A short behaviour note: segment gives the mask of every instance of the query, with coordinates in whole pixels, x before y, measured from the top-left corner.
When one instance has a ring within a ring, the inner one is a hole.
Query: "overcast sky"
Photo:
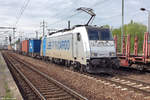
[[[79,24],[83,24],[87,22],[90,16],[83,12],[81,13],[77,12],[76,9],[80,7],[87,7],[91,8],[95,11],[96,15],[95,19],[92,23],[98,25],[103,25],[107,24],[115,28],[115,27],[119,27],[121,24],[121,1],[123,0],[30,0],[29,3],[21,17],[17,25],[17,32],[24,32],[24,34],[29,33],[35,33],[36,30],[40,31],[40,22],[44,19],[47,23],[48,28],[54,29],[58,29],[67,27],[67,21],[71,19],[71,25]],[[15,26],[15,24],[20,14],[21,8],[22,8],[24,4],[26,4],[28,0],[0,0],[0,26]],[[142,6],[143,7],[147,9],[150,9],[150,5],[149,0],[125,0],[125,23],[129,23],[131,19],[132,19],[137,22],[143,23],[143,24],[147,25],[147,16],[148,14],[139,10]]]

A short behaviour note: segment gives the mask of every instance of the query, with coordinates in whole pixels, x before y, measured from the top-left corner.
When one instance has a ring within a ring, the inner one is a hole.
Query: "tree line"
[[[143,24],[137,22],[133,22],[133,20],[130,20],[132,21],[128,24],[125,24],[124,27],[124,35],[126,38],[127,34],[130,34],[131,38],[130,37],[131,41],[131,51],[129,52],[133,53],[134,47],[134,39],[136,35],[138,38],[138,51],[139,53],[142,52],[143,44],[144,37],[144,33],[147,32],[147,26]],[[117,42],[118,49],[117,47],[119,53],[121,50],[121,42],[122,44],[121,39],[121,27],[117,28],[113,28],[115,29],[111,28],[113,36],[116,35],[117,35],[118,39],[118,44]],[[104,25],[104,27],[110,28],[109,25]]]

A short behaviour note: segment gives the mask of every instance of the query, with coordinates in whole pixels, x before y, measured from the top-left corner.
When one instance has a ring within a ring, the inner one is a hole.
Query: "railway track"
[[[19,71],[18,73],[16,69],[12,67],[13,65],[9,62],[11,61],[5,59],[8,59],[5,55],[4,58],[11,73],[18,86],[19,89],[22,94],[23,98],[26,100],[34,99],[39,100],[40,98],[39,99],[33,91],[32,92],[32,87],[29,86],[25,78],[23,78],[24,76],[23,77],[20,73],[19,75]]]
[[[17,74],[13,74],[18,82],[22,83],[23,84],[19,84],[22,89],[20,90],[24,91],[23,90],[27,92],[23,93],[27,100],[28,99],[34,99],[38,100],[39,99],[46,100],[50,99],[48,100],[86,100],[88,99],[84,97],[79,94],[71,89],[67,87],[59,82],[55,80],[43,73],[33,67],[32,66],[31,68],[32,64],[26,62],[20,59],[19,59],[8,53],[3,53],[3,55],[7,63],[10,68],[12,73],[16,73]],[[19,78],[19,82],[18,80]],[[27,90],[24,90],[25,89]]]
[[[150,83],[146,83],[141,81],[128,78],[121,76],[108,77],[96,75],[83,74],[86,75],[89,77],[92,77],[98,81],[106,85],[112,86],[112,87],[116,88],[120,88],[121,90],[132,91],[139,93],[145,96],[146,97],[150,97]]]
[[[85,77],[90,77],[96,80],[97,81],[98,81],[106,85],[112,86],[112,87],[116,88],[120,88],[122,90],[130,91],[134,91],[138,93],[142,94],[146,97],[150,97],[150,83],[147,83],[140,81],[128,78],[121,76],[108,77],[104,77],[102,76],[89,74],[85,73],[80,73],[83,75],[85,75]],[[26,65],[28,63],[29,65],[32,63],[26,62],[25,60]],[[16,59],[19,59],[19,57],[17,58],[16,56]],[[34,64],[33,66],[35,66]]]
[[[109,80],[115,83],[120,83],[117,85],[121,85],[129,89],[133,89],[134,91],[142,93],[147,96],[150,96],[150,83],[147,83],[140,81],[128,78],[120,76],[116,76],[118,77],[110,78]]]

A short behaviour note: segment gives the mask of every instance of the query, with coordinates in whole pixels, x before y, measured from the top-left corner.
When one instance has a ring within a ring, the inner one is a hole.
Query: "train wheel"
[[[81,65],[81,71],[85,73],[87,72],[86,67],[85,65]]]
[[[65,66],[68,67],[70,66],[70,62],[67,60],[65,60]]]
[[[70,68],[70,70],[75,71],[75,69],[73,65],[71,65]]]
[[[85,72],[84,71],[84,67],[85,66],[81,65],[80,70],[81,73]]]

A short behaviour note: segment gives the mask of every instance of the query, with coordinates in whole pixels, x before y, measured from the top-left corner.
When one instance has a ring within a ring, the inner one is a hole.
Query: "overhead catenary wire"
[[[72,15],[59,20],[51,24],[49,24],[49,26],[61,23],[62,22],[66,21],[66,20],[71,18],[75,16],[80,13],[82,13],[80,12],[82,11],[78,12]]]
[[[117,18],[115,17],[121,16],[121,13],[114,15],[104,18],[106,19],[100,22],[103,22],[100,24],[103,24],[107,22],[112,22],[113,21],[112,18]],[[130,19],[134,19],[133,18],[137,16],[134,16],[140,14],[140,10],[138,9],[133,11],[129,14],[128,18],[131,17]],[[97,17],[97,19],[101,19],[99,18]]]
[[[95,3],[95,4],[90,7],[90,8],[94,8],[98,6],[107,2],[111,0],[102,0],[104,1],[99,1]]]
[[[61,23],[67,20],[68,19],[73,17],[79,13],[73,15],[72,15],[63,19],[61,19],[49,25],[49,26]],[[90,7],[91,9],[91,7],[94,8],[99,5],[103,4],[111,0],[106,0],[108,1],[104,0],[103,1],[99,1],[95,3],[95,4]],[[58,13],[59,16],[61,14],[59,13]],[[71,11],[73,10],[72,8]],[[82,12],[78,12],[80,13]],[[93,24],[93,21],[92,22]],[[56,14],[56,15],[57,15],[57,14]]]
[[[20,13],[23,9],[26,2],[26,0],[24,0],[23,4],[18,10],[16,14],[16,19],[18,19]]]
[[[95,3],[95,4],[90,7],[90,8],[94,8],[98,6],[99,5],[103,4],[111,0],[106,0],[108,1],[104,0],[103,1],[99,1]],[[61,23],[67,20],[68,19],[70,18],[67,17],[65,18],[60,20],[55,22],[56,23],[49,24],[52,25],[53,25]],[[93,23],[94,20],[93,19],[91,23]],[[74,15],[80,14],[78,13]],[[72,8],[72,10],[73,10],[73,9]],[[81,12],[80,11],[80,13],[81,13]],[[74,17],[74,16],[73,15],[73,17]]]
[[[17,19],[15,23],[15,26],[17,26],[17,23],[18,25],[20,18],[21,20],[21,17],[23,14],[28,5],[30,1],[31,0],[25,0],[23,5],[21,9],[20,8],[20,12],[18,16],[17,18],[16,16]]]
[[[17,24],[18,24],[24,12],[28,5],[30,1],[31,0],[24,0],[23,4],[19,10],[17,15],[16,16],[16,20],[13,26],[16,28],[17,28]],[[14,37],[15,39],[15,36]]]
[[[94,7],[94,8],[105,3],[106,3],[111,0],[103,0],[103,1],[102,0],[95,3],[94,5],[91,6]],[[67,19],[69,19],[69,17],[67,17],[59,20],[59,19],[57,21],[51,24],[50,24],[50,27],[52,25],[58,24],[61,23],[67,20]],[[106,19],[112,18],[117,16],[120,16],[120,14],[111,16],[109,18],[105,18]],[[60,13],[56,14],[57,17],[59,17],[57,15],[59,15],[61,16]],[[71,16],[70,18],[72,18]],[[107,20],[104,20],[107,21]],[[72,9],[71,10],[72,11]],[[105,8],[104,8],[105,9]],[[101,9],[100,9],[101,10]],[[68,12],[68,11],[67,11]],[[71,15],[72,16],[72,15]],[[74,16],[73,17],[74,17]],[[111,19],[110,19],[111,20]]]

